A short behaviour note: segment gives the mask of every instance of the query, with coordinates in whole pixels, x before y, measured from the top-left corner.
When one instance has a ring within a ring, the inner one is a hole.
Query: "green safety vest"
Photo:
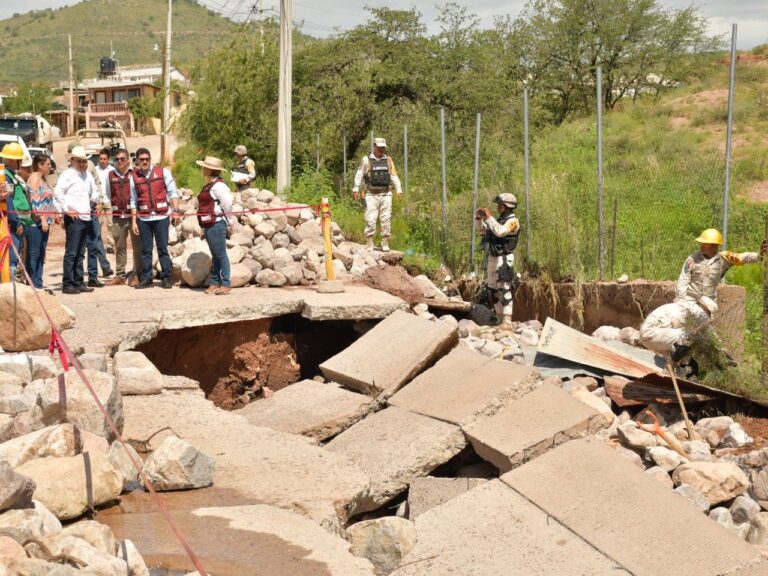
[[[16,174],[11,169],[7,168],[5,170],[7,180],[13,183],[14,187],[14,192],[13,199],[14,209],[18,212],[22,212],[31,211],[31,203],[27,193],[25,184],[21,182]],[[34,217],[30,214],[19,214],[19,219],[24,226],[31,226],[34,222]]]

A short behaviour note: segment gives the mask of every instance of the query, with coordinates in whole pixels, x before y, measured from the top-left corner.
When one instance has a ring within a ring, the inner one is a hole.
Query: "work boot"
[[[153,280],[149,279],[150,280],[143,280],[136,285],[135,288],[137,289],[141,289],[152,288],[153,286]]]
[[[95,288],[87,286],[83,282],[83,284],[76,285],[76,288],[81,292],[86,292],[86,293],[90,292],[94,292]]]
[[[214,294],[220,286],[217,284],[210,284],[208,288],[205,290],[205,294],[210,295]]]
[[[172,287],[172,281],[170,277],[166,277],[161,279],[161,287],[165,289],[171,289]]]
[[[384,252],[389,252],[390,250],[387,237],[383,237],[381,243],[383,253]]]
[[[215,295],[226,295],[230,293],[231,291],[231,287],[229,286],[221,286],[215,291]]]
[[[367,250],[372,251],[374,250],[374,241],[373,237],[368,237],[366,246]]]
[[[135,288],[136,287],[137,287],[140,282],[140,280],[137,275],[132,275],[126,282],[127,286]]]
[[[107,286],[113,286],[124,285],[126,282],[125,278],[119,277],[120,276],[115,276],[115,277],[111,279],[104,284]]]
[[[94,288],[98,288],[103,287],[106,285],[105,284],[96,278],[92,278],[88,280],[88,286]]]

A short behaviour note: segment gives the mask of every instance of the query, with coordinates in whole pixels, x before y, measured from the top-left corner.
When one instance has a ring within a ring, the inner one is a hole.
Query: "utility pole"
[[[71,35],[68,35],[69,57],[69,106],[68,129],[68,134],[73,134],[75,125],[74,114],[74,71],[72,53],[72,42]]]
[[[725,176],[723,220],[722,228],[723,236],[723,250],[727,249],[728,241],[729,207],[730,185],[732,150],[732,138],[733,116],[735,81],[735,73],[737,57],[736,49],[737,35],[737,23],[732,24],[731,57],[729,73],[729,86],[726,141]]]
[[[168,146],[168,134],[170,119],[170,111],[171,95],[170,91],[171,69],[171,48],[172,26],[172,0],[168,0],[167,30],[166,35],[166,47],[164,72],[164,89],[165,93],[163,115],[163,124],[161,136],[161,164],[165,164],[170,162]]]
[[[291,162],[291,121],[292,99],[292,0],[280,0],[279,78],[277,168],[276,181],[277,195],[285,196],[285,189],[290,186]]]
[[[263,4],[263,0],[259,0],[259,11],[260,33],[260,42],[261,56],[263,59],[265,50],[264,37],[264,21],[263,10],[264,12]]]

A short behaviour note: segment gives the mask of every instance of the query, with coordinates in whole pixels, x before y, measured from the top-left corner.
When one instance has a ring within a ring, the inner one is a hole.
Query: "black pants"
[[[84,284],[83,265],[84,251],[85,247],[87,232],[92,223],[68,216],[64,216],[64,221],[66,237],[65,252],[63,263],[63,287],[74,287]]]

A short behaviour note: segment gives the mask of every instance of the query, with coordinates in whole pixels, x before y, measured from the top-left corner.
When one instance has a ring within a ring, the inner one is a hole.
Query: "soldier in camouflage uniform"
[[[696,240],[700,245],[700,250],[687,258],[676,285],[676,293],[675,302],[698,301],[703,295],[716,301],[717,297],[717,287],[725,273],[733,266],[759,262],[766,249],[765,241],[761,246],[760,253],[754,252],[737,253],[726,251],[719,252],[719,247],[723,241],[721,233],[715,229],[706,229]]]
[[[487,208],[479,208],[475,217],[481,231],[484,235],[482,241],[485,249],[487,261],[486,268],[486,280],[488,303],[494,309],[496,316],[496,321],[500,321],[504,324],[511,324],[513,311],[513,288],[515,277],[513,252],[516,247],[520,231],[520,222],[514,213],[517,203],[516,197],[510,193],[503,193],[495,198],[500,215],[495,219]]]
[[[364,233],[367,239],[367,249],[373,251],[377,217],[381,222],[381,244],[383,252],[389,251],[388,241],[391,233],[392,197],[391,188],[395,189],[398,199],[402,197],[402,190],[400,181],[392,159],[385,154],[387,144],[385,138],[375,138],[372,153],[364,157],[354,179],[353,194],[354,199],[358,201],[360,194],[360,186],[364,182],[368,192],[363,194],[366,205],[364,218],[366,223]]]

